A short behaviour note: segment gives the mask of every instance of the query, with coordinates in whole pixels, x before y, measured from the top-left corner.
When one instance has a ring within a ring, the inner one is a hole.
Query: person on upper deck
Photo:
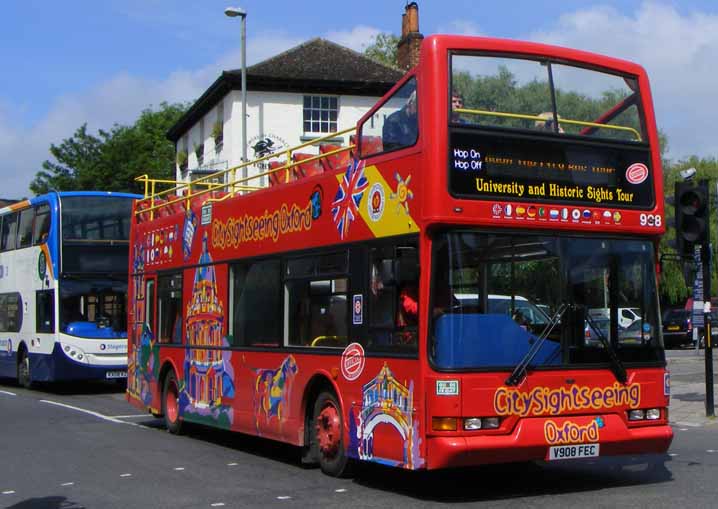
[[[404,106],[387,117],[384,123],[382,131],[382,139],[384,150],[388,151],[413,145],[417,141],[418,131],[417,104],[416,91],[412,91],[407,100]]]

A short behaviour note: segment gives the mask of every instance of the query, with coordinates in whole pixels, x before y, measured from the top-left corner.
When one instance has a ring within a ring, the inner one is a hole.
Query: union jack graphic
[[[368,185],[368,181],[364,174],[364,163],[354,159],[348,166],[342,181],[341,181],[336,195],[332,204],[332,216],[340,235],[340,239],[344,239],[348,234],[351,223],[359,213],[358,208],[364,193]]]

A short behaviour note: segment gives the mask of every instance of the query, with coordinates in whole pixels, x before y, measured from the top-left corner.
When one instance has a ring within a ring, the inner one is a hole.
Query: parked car
[[[591,322],[587,321],[584,328],[585,344],[588,346],[601,346],[602,342],[599,338],[598,332],[600,332],[606,340],[610,340],[610,321],[608,318],[596,317],[592,317]]]
[[[674,348],[691,343],[693,334],[692,327],[691,312],[684,309],[668,309],[663,316],[663,332],[664,344],[666,348]]]
[[[643,322],[643,324],[640,320],[632,323],[629,327],[619,330],[618,335],[618,340],[620,344],[627,345],[649,343],[653,338],[653,328],[649,323]]]

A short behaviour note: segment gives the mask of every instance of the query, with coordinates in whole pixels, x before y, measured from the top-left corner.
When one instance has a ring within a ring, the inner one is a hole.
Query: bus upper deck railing
[[[152,179],[147,174],[139,176],[134,180],[144,183],[144,197],[134,213],[141,218],[149,214],[149,219],[153,219],[157,211],[164,210],[175,211],[175,206],[190,209],[192,199],[212,193],[206,202],[219,202],[241,193],[246,193],[265,188],[265,185],[250,185],[251,180],[261,182],[262,177],[268,177],[271,186],[282,183],[280,179],[283,171],[283,183],[291,182],[293,175],[297,178],[297,171],[314,163],[319,162],[323,168],[334,170],[345,169],[347,164],[333,168],[331,162],[333,156],[340,156],[338,161],[348,160],[356,146],[350,136],[350,143],[346,146],[335,147],[331,142],[337,137],[355,131],[355,127],[330,134],[293,147],[269,154],[205,176],[190,182],[162,179]],[[268,169],[246,177],[237,178],[237,171],[262,163],[270,164]],[[299,150],[316,145],[320,147],[319,154],[315,155],[298,153]],[[330,150],[323,151],[322,143],[329,144]],[[228,182],[218,182],[215,180],[226,178]],[[272,158],[280,160],[271,163]]]
[[[475,109],[461,108],[452,109],[453,112],[467,114],[526,120],[530,120],[538,122],[545,122],[549,119],[543,116],[493,111]],[[631,127],[597,123],[593,122],[576,120],[559,117],[558,123],[561,124],[575,125],[600,129],[605,129],[629,132],[635,136],[637,141],[642,141],[642,137],[638,131]]]

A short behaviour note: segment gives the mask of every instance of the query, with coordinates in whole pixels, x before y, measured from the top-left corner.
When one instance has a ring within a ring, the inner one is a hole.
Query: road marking
[[[341,488],[340,489],[336,489],[335,492],[338,493],[343,493],[347,491],[347,489]]]
[[[228,463],[227,466],[236,466],[239,464],[235,462],[231,462],[233,463]]]
[[[11,396],[17,396],[17,394],[9,391],[1,390],[0,389],[0,393]]]
[[[276,498],[279,500],[286,500],[291,499],[291,496],[277,496]]]
[[[121,474],[120,477],[130,477],[133,475],[129,473],[123,473],[125,474]]]
[[[181,471],[185,470],[185,467],[175,467],[174,470],[177,471]]]
[[[108,416],[111,418],[116,419],[120,419],[139,418],[145,417],[152,418],[151,414],[147,413],[149,414],[140,414],[124,415]]]
[[[144,427],[132,422],[128,422],[115,418],[90,410],[66,404],[49,400],[40,400],[41,403],[49,404],[84,413],[101,419],[110,422],[119,423],[132,426]]]
[[[5,490],[7,491],[3,491],[2,494],[5,495],[15,494],[16,493],[15,490]]]
[[[671,457],[675,457],[679,455],[676,453],[669,453],[670,458]]]
[[[65,482],[67,483],[63,483],[59,486],[70,486],[74,485],[74,482]]]
[[[212,502],[211,507],[220,507],[225,506],[225,503],[221,502],[216,502],[218,503],[213,503]]]
[[[705,452],[712,453],[716,452],[716,451],[712,449],[709,449]]]

